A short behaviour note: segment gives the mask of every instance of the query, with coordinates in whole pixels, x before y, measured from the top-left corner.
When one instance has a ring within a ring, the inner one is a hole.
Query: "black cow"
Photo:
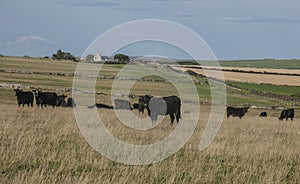
[[[230,107],[227,107],[227,118],[231,115],[233,117],[238,116],[240,119],[244,116],[247,111],[248,111],[249,107],[238,108],[232,107],[228,106]]]
[[[283,110],[278,118],[279,118],[280,121],[284,119],[284,117],[287,121],[289,117],[293,122],[294,114],[294,109],[286,109],[288,110]]]
[[[148,116],[150,116],[152,122],[155,123],[157,120],[158,115],[170,115],[171,120],[171,124],[173,124],[176,116],[177,125],[179,122],[180,117],[181,119],[181,101],[179,97],[175,96],[171,96],[159,98],[154,97],[147,95],[143,96],[142,95],[139,99],[140,107],[139,111],[143,113],[144,108],[146,108],[148,112]]]
[[[76,106],[75,101],[73,98],[68,98],[67,101],[67,105],[65,106],[70,107],[75,107]]]
[[[23,106],[23,108],[26,103],[28,106],[28,108],[30,104],[32,108],[33,106],[33,99],[34,101],[33,93],[29,91],[27,92],[23,92],[22,90],[18,89],[14,89],[15,93],[15,96],[17,96],[17,102],[20,107],[21,103]]]
[[[95,103],[95,104],[91,106],[87,106],[87,108],[95,108],[93,107],[100,108],[109,109],[113,109],[113,106],[108,105],[99,103]]]
[[[46,107],[48,105],[53,106],[51,107],[55,107],[57,103],[57,94],[54,92],[42,92],[38,90],[33,90],[34,94],[35,94],[36,102],[37,106]]]
[[[261,112],[259,116],[262,117],[267,117],[267,112]]]
[[[115,99],[114,101],[115,105],[115,109],[122,109],[129,110],[133,110],[133,108],[131,106],[130,102],[126,100],[120,99]]]
[[[62,95],[58,96],[57,95],[56,102],[56,106],[59,106],[66,107],[67,103],[65,100],[65,98],[68,96]]]

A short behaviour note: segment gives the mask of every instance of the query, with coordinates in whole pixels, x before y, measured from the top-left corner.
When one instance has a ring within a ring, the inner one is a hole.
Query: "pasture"
[[[73,110],[69,108],[38,108],[35,104],[33,108],[24,107],[18,108],[13,90],[7,85],[0,86],[0,144],[0,170],[0,183],[222,183],[300,183],[300,160],[299,156],[300,148],[300,123],[298,105],[296,109],[294,121],[278,121],[281,110],[262,109],[268,112],[268,117],[262,118],[258,116],[262,110],[252,109],[241,119],[224,117],[222,127],[212,143],[207,149],[200,151],[198,146],[210,113],[210,89],[203,78],[197,78],[200,82],[196,84],[201,102],[207,102],[200,105],[200,119],[194,133],[187,143],[176,153],[167,159],[157,163],[141,166],[134,166],[122,164],[110,160],[96,152],[85,140],[76,123]],[[61,94],[72,95],[66,90],[72,87],[72,75],[51,75],[43,73],[38,74],[13,72],[9,74],[8,70],[48,72],[58,72],[68,74],[73,74],[76,63],[65,61],[59,61],[0,57],[0,67],[7,72],[0,72],[0,84],[24,85],[29,89],[39,87],[45,90],[54,90]],[[170,119],[167,115],[157,127],[147,131],[140,131],[128,128],[118,120],[111,109],[98,109],[106,127],[113,135],[126,142],[137,144],[147,144],[156,142],[167,136],[176,128],[176,124],[169,126]],[[150,94],[163,96],[177,93],[171,83],[153,80],[140,80],[131,88],[131,93],[137,95]],[[96,92],[96,102],[112,105],[110,92],[113,81],[109,77],[115,75],[123,65],[105,65],[101,74],[109,78],[97,79]],[[228,103],[240,106],[244,104],[252,104],[266,106],[278,105],[276,101],[270,101],[266,99],[256,99],[243,91],[227,88]],[[182,118],[189,118],[190,113],[182,109]],[[140,114],[135,109],[134,114],[147,119],[146,114]],[[138,98],[132,98],[130,102],[136,102]],[[253,88],[258,87],[253,84]]]

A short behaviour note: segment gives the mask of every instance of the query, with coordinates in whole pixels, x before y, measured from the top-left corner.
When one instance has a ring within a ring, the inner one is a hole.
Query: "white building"
[[[103,60],[102,61],[102,56],[97,52],[93,59],[94,62],[102,62]]]

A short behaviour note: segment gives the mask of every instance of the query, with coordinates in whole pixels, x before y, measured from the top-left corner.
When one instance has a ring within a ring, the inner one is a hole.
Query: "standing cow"
[[[230,116],[234,117],[237,116],[241,119],[247,112],[249,108],[249,107],[238,108],[232,107],[228,106],[230,107],[227,107],[227,118]]]
[[[141,96],[139,99],[140,107],[139,111],[143,113],[144,108],[146,108],[148,112],[148,116],[150,116],[152,123],[156,123],[159,114],[160,115],[170,115],[171,120],[171,124],[173,124],[176,116],[177,125],[179,122],[180,117],[181,119],[181,101],[179,97],[175,96],[171,96],[159,98],[150,96],[148,95],[144,95],[146,96]]]
[[[26,103],[28,106],[28,108],[30,104],[32,108],[33,106],[33,99],[34,101],[33,93],[29,91],[27,92],[23,92],[22,90],[18,89],[14,89],[15,93],[15,96],[17,96],[17,102],[20,108],[21,103],[23,106],[23,108]]]
[[[288,110],[283,110],[278,118],[280,121],[284,119],[288,120],[290,118],[293,122],[294,114],[294,109],[286,109]]]
[[[49,105],[53,107],[55,107],[57,103],[57,94],[54,92],[42,92],[38,90],[33,90],[33,91],[35,95],[36,103],[38,107],[41,105],[41,107],[47,107],[45,106]]]

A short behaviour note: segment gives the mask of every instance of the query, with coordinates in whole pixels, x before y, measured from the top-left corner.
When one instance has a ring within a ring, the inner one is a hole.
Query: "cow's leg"
[[[158,115],[156,114],[151,114],[150,116],[152,123],[152,125],[155,125],[156,124]]]
[[[181,118],[180,112],[176,112],[178,113],[174,113],[176,114],[176,119],[178,125],[179,122],[180,117]]]
[[[175,117],[173,113],[170,113],[171,122],[171,126],[173,124]]]

